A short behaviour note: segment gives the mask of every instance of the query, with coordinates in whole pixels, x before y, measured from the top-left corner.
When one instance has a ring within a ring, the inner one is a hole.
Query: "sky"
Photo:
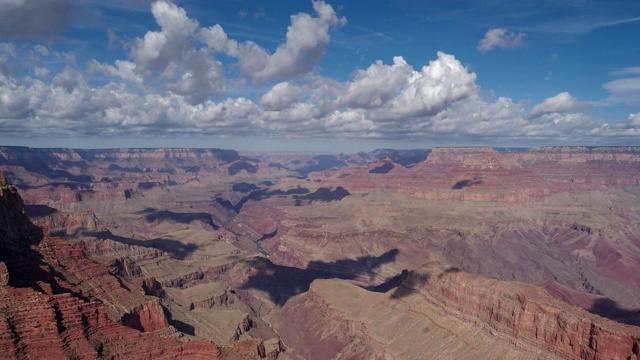
[[[245,151],[319,151],[352,153],[380,148],[430,148],[438,146],[477,146],[520,147],[564,145],[613,146],[640,145],[640,2],[632,0],[431,0],[427,1],[283,0],[279,1],[177,0],[0,0],[0,145],[83,148],[144,147],[187,147],[228,148]]]

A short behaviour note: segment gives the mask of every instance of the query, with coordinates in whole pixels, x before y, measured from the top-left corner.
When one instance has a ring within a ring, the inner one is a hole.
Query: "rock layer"
[[[558,300],[539,287],[522,283],[498,281],[462,272],[458,269],[438,263],[430,263],[406,274],[400,285],[384,293],[367,291],[342,280],[315,280],[308,291],[293,298],[281,308],[273,311],[268,317],[282,337],[286,345],[307,359],[332,359],[336,358],[377,359],[397,358],[406,359],[430,358],[447,359],[616,359],[637,360],[640,341],[640,328],[617,323],[597,316]],[[302,319],[293,324],[286,319]]]
[[[640,342],[640,328],[621,324],[602,318],[567,304],[553,297],[540,287],[514,282],[501,282],[462,272],[458,269],[438,263],[431,263],[411,272],[393,295],[397,297],[405,296],[407,291],[416,291],[431,303],[460,318],[489,328],[492,333],[526,346],[531,345],[544,348],[565,358],[572,359],[637,359]]]
[[[180,358],[205,359],[216,359],[220,353],[216,345],[208,341],[180,341],[175,329],[169,328],[157,301],[133,308],[132,312],[143,330],[151,332],[143,333],[122,325],[112,319],[104,305],[105,301],[111,305],[111,311],[115,312],[124,305],[115,299],[126,294],[126,289],[113,278],[111,284],[107,270],[83,257],[82,251],[75,250],[61,240],[49,237],[32,224],[25,215],[23,203],[15,187],[6,183],[4,176],[0,173],[0,335],[0,357],[8,359],[57,358],[93,359],[99,358],[176,359]],[[71,279],[78,276],[83,279],[74,285]]]

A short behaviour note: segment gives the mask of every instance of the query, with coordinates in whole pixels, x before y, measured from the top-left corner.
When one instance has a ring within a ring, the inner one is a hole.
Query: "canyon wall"
[[[430,263],[410,273],[393,295],[401,298],[408,291],[418,292],[431,303],[439,307],[444,311],[457,317],[488,328],[491,333],[525,347],[530,345],[544,348],[565,358],[572,359],[637,359],[639,354],[640,338],[640,328],[616,323],[567,304],[553,297],[542,288],[521,283],[497,281],[465,273],[455,268],[438,263]]]
[[[23,203],[15,187],[7,183],[4,177],[0,172],[0,335],[0,357],[8,359],[39,358],[66,358],[89,359],[99,358],[176,359],[180,358],[207,359],[217,358],[220,352],[216,345],[208,341],[180,341],[180,334],[168,326],[157,300],[130,308],[129,317],[136,320],[133,328],[122,325],[113,317],[131,305],[130,301],[139,300],[137,296],[99,265],[85,258],[82,252],[55,238],[51,238],[31,223],[25,214]]]

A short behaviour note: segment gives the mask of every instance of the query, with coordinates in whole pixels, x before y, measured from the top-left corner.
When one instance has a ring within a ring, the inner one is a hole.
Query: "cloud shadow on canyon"
[[[451,189],[455,190],[459,190],[468,187],[476,185],[479,185],[483,183],[483,178],[481,177],[475,177],[472,179],[467,179],[456,182],[451,188]]]
[[[34,217],[42,217],[51,215],[57,212],[57,209],[51,207],[47,205],[25,205],[24,207],[26,214],[30,219]]]
[[[394,289],[390,297],[398,299],[406,297],[415,291],[415,289],[425,286],[431,279],[431,274],[405,270],[404,268],[401,273],[391,278],[389,278],[383,283],[377,286],[365,288],[368,290],[376,292],[387,292]],[[448,267],[438,275],[438,281],[447,274],[461,272],[462,270],[456,267]]]
[[[640,326],[640,309],[631,310],[623,308],[616,302],[608,298],[599,298],[594,303],[587,311],[600,316],[611,320],[629,325]]]
[[[254,289],[267,292],[271,300],[279,306],[283,306],[292,297],[308,291],[311,283],[317,279],[335,279],[373,281],[376,276],[375,271],[385,264],[394,262],[399,252],[397,249],[392,249],[379,256],[362,256],[355,259],[343,259],[332,262],[311,261],[306,269],[277,265],[266,259],[258,259],[254,265],[258,272],[250,276],[240,288],[245,290]]]
[[[198,249],[198,245],[191,243],[183,243],[177,240],[161,238],[155,238],[147,240],[142,240],[116,235],[107,230],[103,231],[83,231],[81,235],[86,236],[95,237],[102,240],[109,239],[123,244],[139,246],[148,248],[152,248],[166,252],[172,257],[179,260],[185,259],[189,255],[190,255]]]
[[[388,279],[380,285],[364,287],[367,290],[377,292],[385,293],[393,290],[390,297],[398,299],[408,296],[431,281],[437,281],[448,274],[461,272],[462,270],[456,267],[448,267],[437,276],[437,280],[433,278],[433,274],[404,270],[399,274]],[[590,308],[584,309],[591,313],[616,322],[636,326],[640,326],[640,309],[630,309],[622,307],[614,300],[607,298],[597,298]]]
[[[186,213],[178,213],[166,210],[157,210],[153,208],[148,208],[138,213],[145,214],[145,220],[148,222],[162,222],[164,221],[185,224],[190,224],[199,221],[205,223],[215,230],[219,230],[219,226],[215,224],[212,215],[204,212]]]
[[[387,279],[381,284],[364,287],[364,289],[375,292],[385,293],[393,289],[397,289],[406,279],[410,273],[407,269],[403,269],[401,273],[393,277]]]

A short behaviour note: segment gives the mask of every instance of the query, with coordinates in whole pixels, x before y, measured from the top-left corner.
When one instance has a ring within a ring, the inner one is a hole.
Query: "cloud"
[[[190,103],[189,98],[172,91],[162,93],[149,90],[137,72],[133,61],[118,60],[112,65],[91,61],[85,71],[69,65],[49,79],[21,81],[10,75],[0,78],[0,129],[5,136],[16,133],[34,136],[143,136],[220,136],[224,137],[267,136],[279,138],[418,140],[440,141],[451,138],[469,142],[495,139],[510,139],[519,143],[533,139],[572,139],[577,142],[595,134],[603,136],[629,135],[638,130],[638,114],[612,127],[585,114],[562,113],[577,106],[575,98],[567,94],[559,94],[537,105],[538,117],[529,117],[522,105],[502,96],[489,103],[479,96],[476,75],[468,71],[453,55],[441,53],[417,72],[401,57],[395,57],[390,65],[377,61],[366,69],[356,72],[351,79],[343,83],[317,75],[298,83],[283,80],[264,92],[258,103],[244,97],[230,98],[217,102],[208,99],[200,103]],[[111,80],[99,86],[91,86],[91,76],[102,74]]]
[[[207,133],[215,134],[221,132],[226,135],[232,133],[237,136],[256,135],[261,133],[262,129],[260,117],[260,110],[258,106],[250,100],[242,97],[235,99],[228,99],[221,103],[216,104],[211,101],[193,110],[191,117],[196,124],[197,128]]]
[[[9,57],[14,58],[15,56],[15,47],[11,44],[4,43],[0,43],[0,74],[4,74],[5,76],[9,75],[10,71],[9,65],[7,61]]]
[[[350,110],[352,111],[338,112],[333,112],[325,119],[324,128],[329,132],[350,138],[354,137],[361,138],[378,138],[382,136],[379,133],[379,126],[367,116],[366,112],[361,110]]]
[[[148,31],[142,39],[137,39],[135,45],[130,52],[130,56],[135,64],[136,73],[147,80],[158,80],[166,82],[166,89],[176,94],[184,96],[191,104],[201,103],[212,96],[223,96],[226,92],[226,84],[222,64],[214,58],[204,48],[196,49],[195,40],[199,26],[198,22],[188,17],[185,10],[171,3],[163,1],[158,1],[152,4],[152,13],[162,31]]]
[[[0,119],[22,119],[28,116],[30,112],[29,105],[30,101],[28,96],[25,92],[23,87],[13,78],[8,73],[8,67],[1,57],[0,59]]]
[[[509,142],[513,144],[533,144],[537,141],[579,143],[597,136],[603,139],[640,136],[640,114],[633,114],[621,121],[609,123],[578,111],[586,106],[566,91],[546,99],[527,112],[522,102],[494,94],[490,100],[481,98],[476,76],[453,55],[439,52],[429,61],[411,65],[401,56],[396,56],[388,63],[378,60],[356,71],[345,82],[326,77],[314,70],[330,40],[330,30],[345,25],[346,19],[338,17],[331,6],[319,1],[313,2],[314,16],[304,13],[293,15],[283,43],[272,53],[254,42],[233,40],[218,23],[204,28],[181,8],[169,2],[160,1],[153,4],[151,10],[159,28],[148,31],[143,37],[131,39],[127,58],[109,60],[92,59],[83,63],[72,53],[59,53],[54,46],[0,44],[0,133],[4,137],[90,137],[115,138],[125,136],[149,137],[166,136],[239,138],[253,136],[276,138],[408,140],[428,144],[452,142],[465,143]],[[620,102],[639,88],[632,84],[614,82],[604,85]],[[617,74],[635,80],[636,68],[627,68]],[[224,65],[215,57],[223,54]],[[231,90],[226,93],[228,75]]]
[[[49,37],[66,29],[69,21],[73,18],[76,12],[76,2],[72,0],[48,0],[44,1],[36,0],[0,0],[0,38],[15,40],[35,40]]]
[[[602,86],[609,94],[608,98],[597,103],[604,105],[616,105],[620,104],[625,105],[640,105],[640,67],[628,67],[609,72],[609,75],[623,78],[610,81],[603,84]]]
[[[531,109],[529,113],[529,118],[534,118],[544,114],[559,113],[570,111],[577,110],[586,106],[586,104],[584,104],[567,92],[563,92],[552,97],[545,99],[542,103],[538,104]]]
[[[640,76],[640,67],[629,67],[627,68],[623,68],[609,73],[609,75],[616,76],[636,76],[636,75]]]
[[[434,114],[444,109],[451,103],[466,97],[476,94],[478,89],[475,83],[476,73],[470,73],[453,55],[437,52],[438,60],[430,61],[428,66],[423,66],[420,72],[414,71],[409,79],[408,84],[392,102],[392,112],[397,116],[421,116]]]
[[[635,113],[637,114],[630,114],[626,120],[617,122],[618,123],[613,124],[613,127],[617,129],[632,130],[634,130],[639,136],[640,134],[640,113]]]
[[[629,78],[619,79],[608,82],[602,85],[605,90],[609,92],[610,96],[605,101],[610,104],[640,105],[640,77],[631,77]]]
[[[395,138],[399,136],[412,137],[427,134],[434,116],[454,103],[476,95],[477,87],[475,83],[476,75],[469,72],[454,56],[440,52],[437,59],[430,62],[419,71],[414,70],[402,57],[394,57],[392,66],[377,61],[366,69],[358,71],[354,74],[352,79],[342,84],[323,78],[317,78],[303,89],[284,82],[276,85],[261,98],[260,106],[266,110],[263,117],[267,124],[278,122],[278,131],[291,130],[307,119],[317,119],[312,123],[313,131],[323,129],[323,134],[336,134],[349,138]],[[288,129],[282,124],[292,124]],[[304,98],[306,103],[299,103]]]
[[[173,4],[159,0],[152,5],[152,13],[158,24],[161,28],[161,31],[150,31],[145,34],[144,38],[136,40],[136,44],[129,54],[138,65],[148,73],[159,71],[163,71],[172,63],[180,60],[183,54],[190,50],[189,38],[198,26],[196,21],[188,18],[184,9],[180,8]]]
[[[292,135],[292,129],[300,129],[302,123],[318,136],[326,136],[363,139],[408,139],[433,138],[443,134],[463,133],[478,121],[481,125],[476,126],[478,132],[482,132],[484,124],[501,116],[508,122],[517,122],[511,128],[520,129],[525,122],[521,108],[510,103],[511,109],[504,114],[502,100],[493,105],[483,102],[477,95],[476,75],[469,72],[454,56],[440,52],[437,58],[419,71],[414,70],[402,57],[394,57],[392,66],[377,61],[366,69],[357,71],[351,80],[341,84],[322,79],[308,85],[309,94],[304,96],[306,103],[288,103],[281,111],[268,111],[263,116],[266,124],[278,123],[277,131]],[[478,107],[484,107],[481,120],[477,115]],[[268,94],[276,93],[282,85],[273,88]],[[498,126],[499,131],[505,131],[506,126]],[[488,131],[491,126],[484,126],[484,132]]]
[[[5,54],[11,56],[11,57],[15,57],[15,45],[10,43],[4,43],[0,42],[0,54]]]
[[[201,29],[201,35],[205,43],[212,49],[217,52],[221,52],[233,57],[238,56],[238,42],[234,40],[229,39],[223,28],[218,24],[217,24],[209,28]]]
[[[491,28],[480,41],[477,48],[482,53],[492,50],[497,47],[504,48],[515,48],[523,45],[523,40],[527,33],[519,32],[517,34],[504,28]]]
[[[137,39],[130,53],[137,75],[148,81],[155,79],[165,82],[166,90],[186,97],[191,104],[201,103],[212,96],[223,96],[226,92],[226,82],[222,63],[214,58],[213,54],[222,53],[237,59],[241,73],[257,83],[295,77],[310,73],[321,58],[330,39],[329,29],[344,25],[347,19],[338,17],[332,7],[322,1],[316,1],[312,3],[316,16],[302,13],[291,16],[291,22],[286,35],[286,42],[278,47],[273,54],[269,54],[264,48],[250,41],[240,43],[230,38],[219,23],[207,28],[201,28],[198,22],[188,17],[185,10],[169,2],[159,1],[152,4],[152,13],[162,31],[148,31],[143,38]],[[207,45],[208,50],[197,46],[199,42]],[[131,82],[133,76],[125,77]]]
[[[313,7],[318,17],[313,17],[305,13],[301,13],[291,16],[291,24],[288,28],[286,35],[286,42],[278,47],[274,53],[270,55],[262,48],[255,43],[247,42],[240,46],[238,57],[243,73],[257,83],[298,76],[310,72],[325,53],[325,47],[330,40],[329,29],[346,25],[346,17],[339,18],[331,6],[321,1],[313,1]]]
[[[263,8],[259,8],[254,12],[253,17],[254,21],[255,20],[263,18],[266,16],[266,10]]]
[[[439,135],[460,134],[465,134],[468,136],[494,136],[498,137],[507,136],[525,136],[523,129],[528,123],[524,118],[524,110],[520,104],[516,104],[509,98],[503,97],[499,97],[493,102],[487,102],[483,100],[477,95],[473,95],[466,99],[453,104],[448,108],[434,116],[432,120],[429,124],[429,131]]]
[[[277,84],[269,91],[262,96],[260,102],[261,107],[267,110],[276,111],[283,110],[298,102],[303,94],[302,89],[287,82],[282,82]]]
[[[338,108],[346,106],[350,109],[364,109],[373,120],[386,126],[390,123],[399,122],[411,122],[413,118],[419,118],[436,114],[444,109],[454,102],[476,94],[477,90],[475,73],[469,73],[465,67],[452,55],[438,52],[438,58],[430,62],[419,71],[414,70],[402,57],[394,57],[394,65],[385,65],[379,61],[372,65],[367,70],[357,72],[352,80],[345,84],[343,92],[337,96],[336,104]]]
[[[136,64],[130,61],[122,60],[117,60],[113,63],[116,65],[103,64],[99,63],[96,60],[89,62],[89,70],[92,71],[94,70],[106,73],[113,77],[117,77],[125,81],[138,87],[142,88],[144,84],[144,80],[136,71]]]
[[[337,100],[338,106],[346,106],[352,108],[372,108],[379,107],[389,102],[398,92],[401,88],[406,86],[410,77],[413,73],[413,70],[402,57],[398,56],[393,58],[393,65],[389,66],[385,65],[379,60],[375,63],[365,70],[360,70],[356,72],[354,80],[347,84],[345,93]]]

